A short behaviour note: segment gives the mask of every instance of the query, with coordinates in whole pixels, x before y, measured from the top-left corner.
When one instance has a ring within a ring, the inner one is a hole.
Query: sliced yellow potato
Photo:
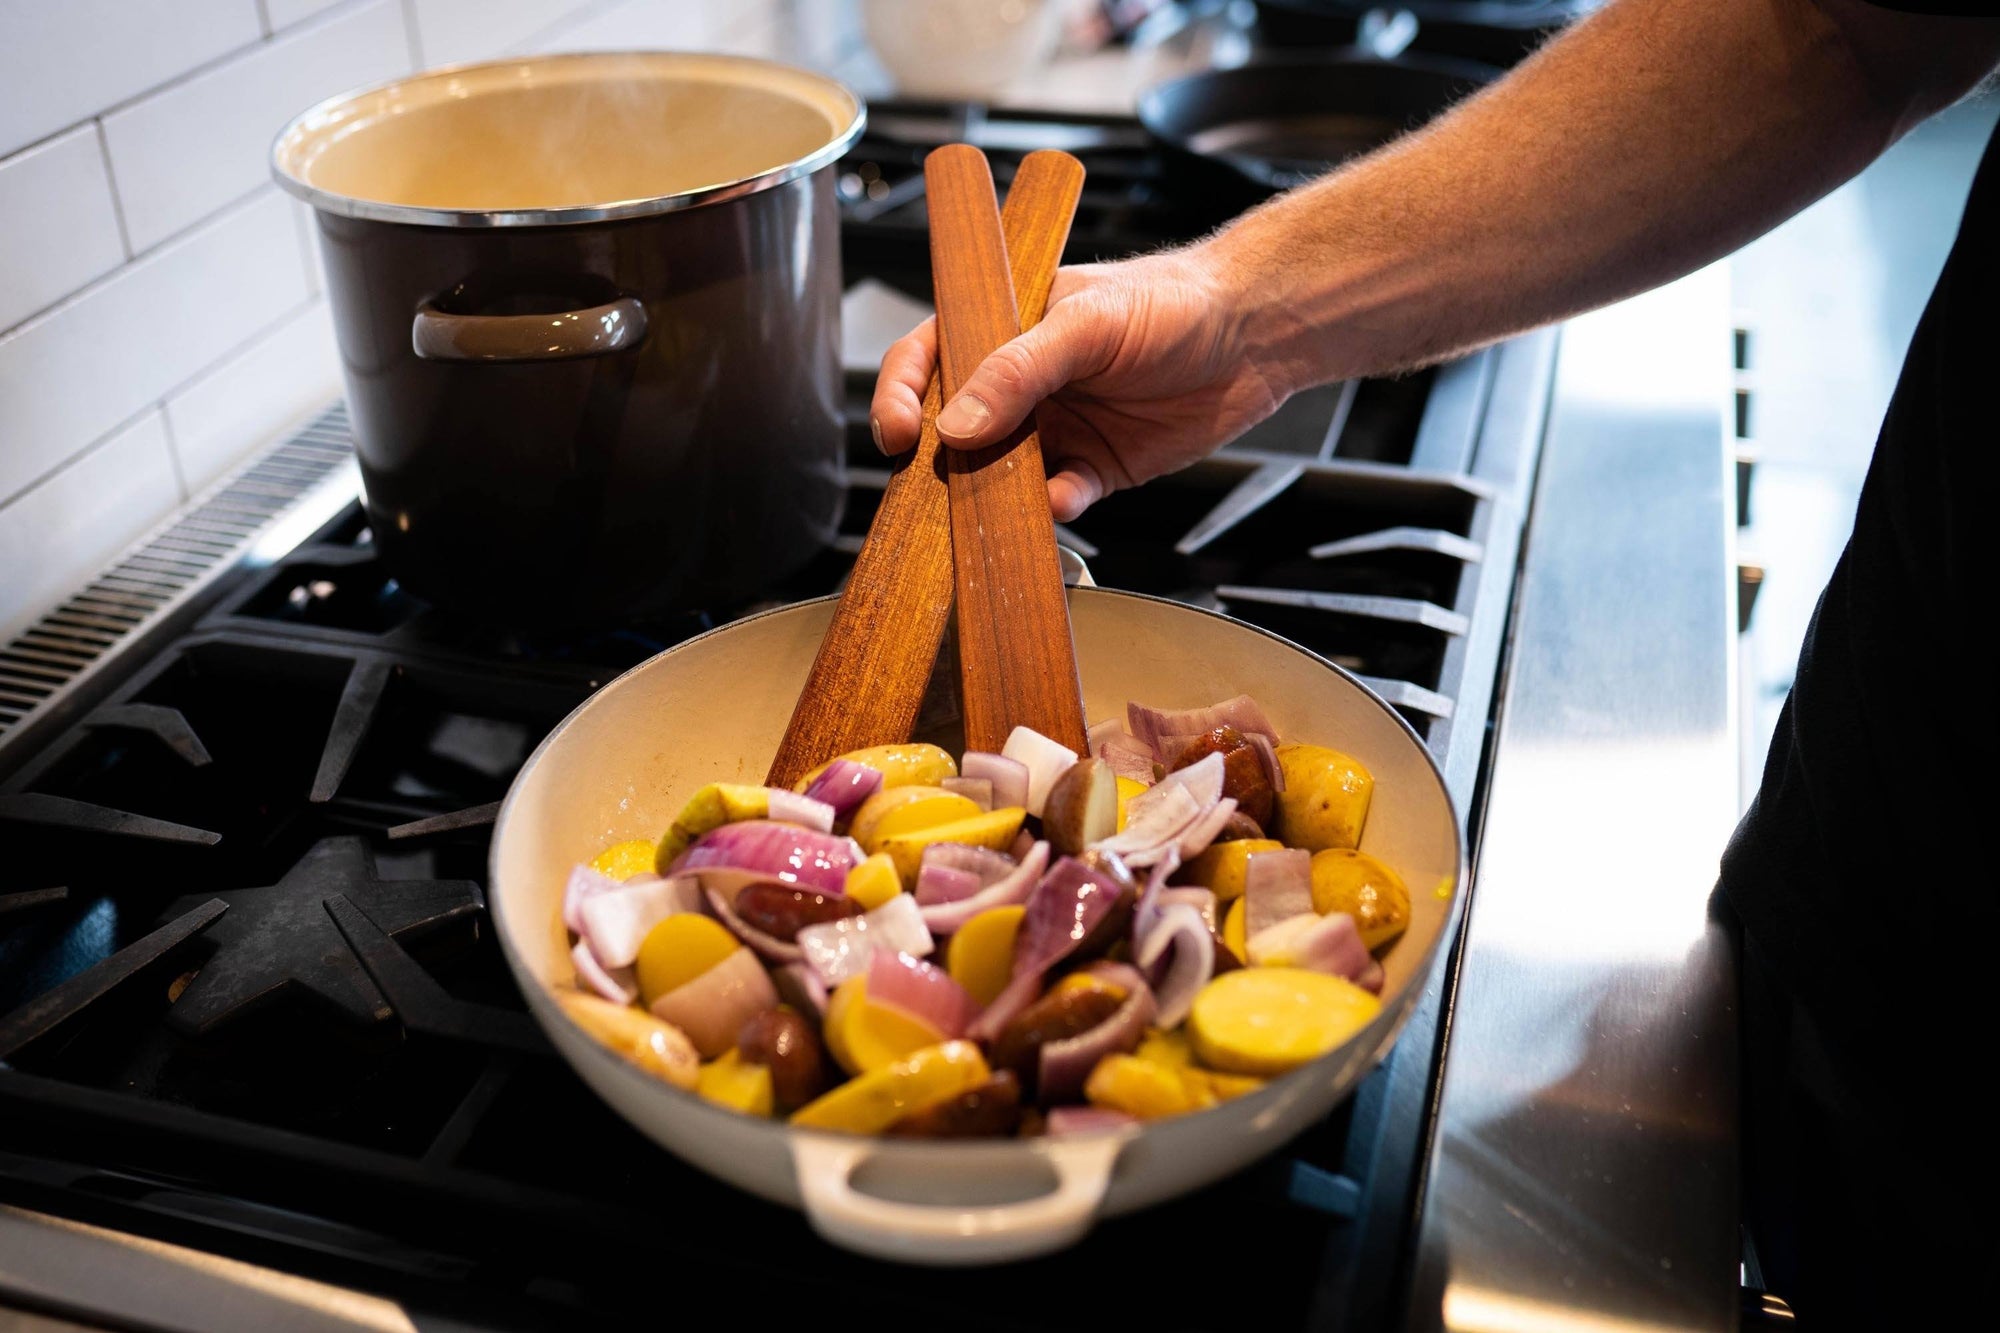
[[[834,989],[823,1022],[823,1034],[828,1048],[837,1063],[851,1075],[888,1067],[918,1050],[944,1042],[945,1035],[924,1021],[901,1010],[869,1001],[866,994],[866,974],[851,978]]]
[[[685,804],[655,848],[655,869],[663,875],[675,859],[697,838],[726,823],[766,818],[769,807],[768,789],[757,785],[726,783],[710,783],[699,789]]]
[[[952,935],[946,949],[946,970],[980,1005],[990,1004],[1011,980],[1016,937],[1026,910],[1021,904],[992,908],[974,915]]]
[[[881,906],[902,891],[902,885],[893,861],[886,854],[875,854],[868,857],[850,870],[844,881],[844,894],[861,904],[864,910],[872,910]]]
[[[1085,1098],[1093,1105],[1120,1111],[1143,1120],[1181,1114],[1200,1109],[1202,1104],[1177,1069],[1130,1055],[1111,1055],[1098,1062],[1085,1083]]]
[[[733,1047],[721,1056],[701,1068],[695,1091],[703,1098],[746,1114],[768,1117],[774,1113],[773,1071],[767,1066],[742,1062],[737,1049]]]
[[[1139,1046],[1132,1054],[1136,1058],[1173,1068],[1188,1068],[1194,1065],[1192,1049],[1184,1029],[1164,1030],[1149,1027],[1145,1033]]]
[[[656,999],[695,979],[742,947],[732,934],[716,921],[699,913],[679,912],[656,923],[642,941],[636,964],[638,985],[643,1003],[650,1007]]]
[[[1397,872],[1377,858],[1354,849],[1332,848],[1316,852],[1311,859],[1312,900],[1318,913],[1346,912],[1354,918],[1364,945],[1373,951],[1405,931],[1411,919],[1411,902],[1408,888]]]
[[[1127,826],[1127,808],[1131,800],[1148,789],[1147,784],[1131,778],[1121,776],[1116,779],[1116,786],[1118,798],[1117,809],[1117,830],[1122,832]]]
[[[557,993],[565,1012],[591,1035],[641,1070],[683,1089],[694,1089],[699,1077],[700,1057],[689,1038],[677,1027],[636,1008],[617,1004],[594,995],[565,990]]]
[[[603,851],[589,863],[592,868],[614,879],[624,881],[640,874],[654,871],[656,864],[656,844],[643,838],[616,843]]]
[[[867,1134],[881,1133],[906,1115],[988,1082],[992,1074],[977,1044],[956,1040],[930,1046],[886,1067],[864,1073],[801,1108],[791,1118],[791,1123],[804,1127]]]
[[[1005,807],[955,821],[888,836],[881,840],[878,849],[890,855],[904,883],[914,883],[919,869],[923,849],[933,843],[959,843],[1003,850],[1012,845],[1027,814],[1023,807]]]
[[[1333,1050],[1364,1028],[1381,1010],[1378,998],[1343,978],[1295,968],[1254,967],[1225,973],[1209,982],[1196,996],[1186,1023],[1193,1051],[1200,1063],[1219,1072],[1267,1077],[1282,1074]]]
[[[1355,758],[1328,747],[1302,744],[1277,746],[1276,755],[1286,786],[1276,797],[1275,832],[1286,846],[1314,851],[1335,847],[1358,847],[1372,795],[1373,779],[1368,769]]]
[[[1246,912],[1246,898],[1240,896],[1231,903],[1224,916],[1222,935],[1223,944],[1237,957],[1239,962],[1248,963]]]
[[[867,798],[856,811],[849,824],[849,833],[869,855],[879,851],[883,840],[888,836],[964,819],[981,813],[980,806],[966,796],[933,786],[913,785],[881,790]]]
[[[950,753],[935,745],[924,743],[900,743],[866,747],[836,756],[865,764],[883,773],[885,788],[912,785],[937,785],[943,778],[957,776],[957,765]],[[794,789],[802,793],[831,764],[830,760],[810,771]]]
[[[1258,852],[1283,849],[1284,844],[1273,839],[1241,839],[1214,844],[1186,863],[1175,876],[1175,882],[1208,887],[1216,894],[1219,903],[1239,899],[1244,893],[1248,858]]]

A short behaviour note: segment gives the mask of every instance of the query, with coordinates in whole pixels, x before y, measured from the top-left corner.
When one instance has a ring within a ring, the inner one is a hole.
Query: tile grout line
[[[399,6],[402,14],[407,44],[413,71],[421,71],[425,66],[415,8],[415,0],[399,0]]]
[[[110,277],[135,259],[135,253],[131,242],[122,199],[109,154],[108,141],[101,117],[94,117],[91,122],[94,127],[96,141],[99,148],[119,239],[125,258],[124,263],[99,279]],[[13,327],[34,319],[40,312],[33,312]]]

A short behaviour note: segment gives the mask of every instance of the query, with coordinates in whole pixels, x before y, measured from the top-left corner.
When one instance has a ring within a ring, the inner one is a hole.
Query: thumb
[[[997,349],[983,361],[940,412],[936,422],[941,441],[952,447],[966,449],[983,447],[1001,441],[1011,434],[1040,402],[1073,381],[1102,370],[1107,340],[1103,335],[1111,320],[1091,302],[1072,300],[1053,305],[1041,323]]]

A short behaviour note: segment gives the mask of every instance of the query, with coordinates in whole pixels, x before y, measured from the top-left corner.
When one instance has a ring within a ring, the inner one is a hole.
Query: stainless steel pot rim
[[[304,182],[285,168],[286,146],[328,119],[343,106],[404,84],[511,66],[598,62],[608,56],[670,58],[692,64],[770,69],[778,63],[748,56],[653,50],[515,57],[444,65],[346,90],[320,101],[291,119],[274,138],[270,152],[271,174],[282,189],[322,212],[353,218],[411,225],[473,229],[575,225],[653,216],[726,202],[788,184],[837,161],[861,135],[868,119],[865,99],[834,79],[801,69],[793,71],[841,90],[853,104],[852,116],[827,143],[805,156],[755,175],[673,194],[558,208],[496,210],[431,208],[364,199],[325,190]]]
[[[1435,757],[1404,716],[1352,672],[1289,639],[1237,617],[1153,595],[1093,586],[1082,590],[1086,595],[1155,603],[1184,612],[1212,617],[1269,639],[1338,674],[1381,710],[1422,754],[1452,815],[1453,878],[1446,918],[1408,985],[1433,985],[1438,956],[1452,947],[1466,908],[1468,866],[1463,820]],[[489,844],[488,884],[498,884],[500,848],[523,781],[570,722],[610,689],[649,666],[710,637],[770,616],[790,613],[808,605],[838,601],[837,593],[775,607],[719,626],[676,644],[626,670],[577,706],[543,738],[519,770],[496,816]],[[551,995],[527,997],[549,1018],[562,1024],[604,1053],[619,1078],[651,1095],[670,1094],[691,1105],[696,1115],[719,1117],[718,1123],[737,1125],[750,1118],[664,1082],[631,1065],[573,1022]],[[1032,1151],[1031,1139],[996,1139],[938,1143],[899,1139],[898,1151],[940,1155]],[[1347,1043],[1223,1106],[1274,1099],[1321,1067],[1339,1059],[1352,1044],[1367,1037],[1374,1024]],[[1157,1127],[1197,1120],[1205,1111],[1162,1120],[1079,1132],[1071,1137],[1135,1139]],[[498,940],[511,969],[523,979],[530,973],[516,954],[504,920],[503,894],[489,892],[487,899]],[[798,1128],[779,1118],[754,1127],[785,1139],[794,1133],[837,1142],[873,1141],[877,1137]],[[1400,1006],[1390,1027],[1375,1039],[1386,1051],[1414,1012],[1415,1004]]]

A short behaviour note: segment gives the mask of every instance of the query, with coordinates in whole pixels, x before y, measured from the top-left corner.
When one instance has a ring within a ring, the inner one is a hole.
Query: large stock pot
[[[278,182],[313,206],[373,533],[401,581],[449,612],[520,628],[608,625],[679,606],[727,604],[800,568],[833,535],[843,497],[839,306],[842,283],[831,165],[860,132],[865,112],[858,98],[836,82],[773,62],[712,55],[609,53],[506,60],[435,70],[325,101],[292,121],[272,150]]]
[[[1402,870],[1413,896],[1413,923],[1384,957],[1383,1009],[1349,1043],[1255,1092],[1210,1110],[1127,1129],[1053,1138],[941,1143],[812,1132],[722,1109],[642,1073],[569,1020],[555,994],[575,982],[559,901],[570,867],[618,840],[657,837],[688,794],[707,781],[761,782],[835,606],[832,598],[794,605],[725,626],[658,655],[612,682],[558,725],[519,773],[500,811],[490,854],[490,906],[504,953],[536,1018],[581,1077],[627,1120],[674,1153],[723,1180],[804,1212],[828,1240],[866,1253],[918,1263],[963,1264],[1015,1259],[1059,1248],[1083,1235],[1096,1217],[1132,1210],[1193,1190],[1272,1152],[1335,1107],[1384,1055],[1419,997],[1459,915],[1465,861],[1458,815],[1429,752],[1397,713],[1343,670],[1293,644],[1230,617],[1134,594],[1078,586],[1069,598],[1088,715],[1117,716],[1131,698],[1166,708],[1199,706],[1242,692],[1256,697],[1285,737],[1334,745],[1364,761],[1377,780],[1361,847]]]

